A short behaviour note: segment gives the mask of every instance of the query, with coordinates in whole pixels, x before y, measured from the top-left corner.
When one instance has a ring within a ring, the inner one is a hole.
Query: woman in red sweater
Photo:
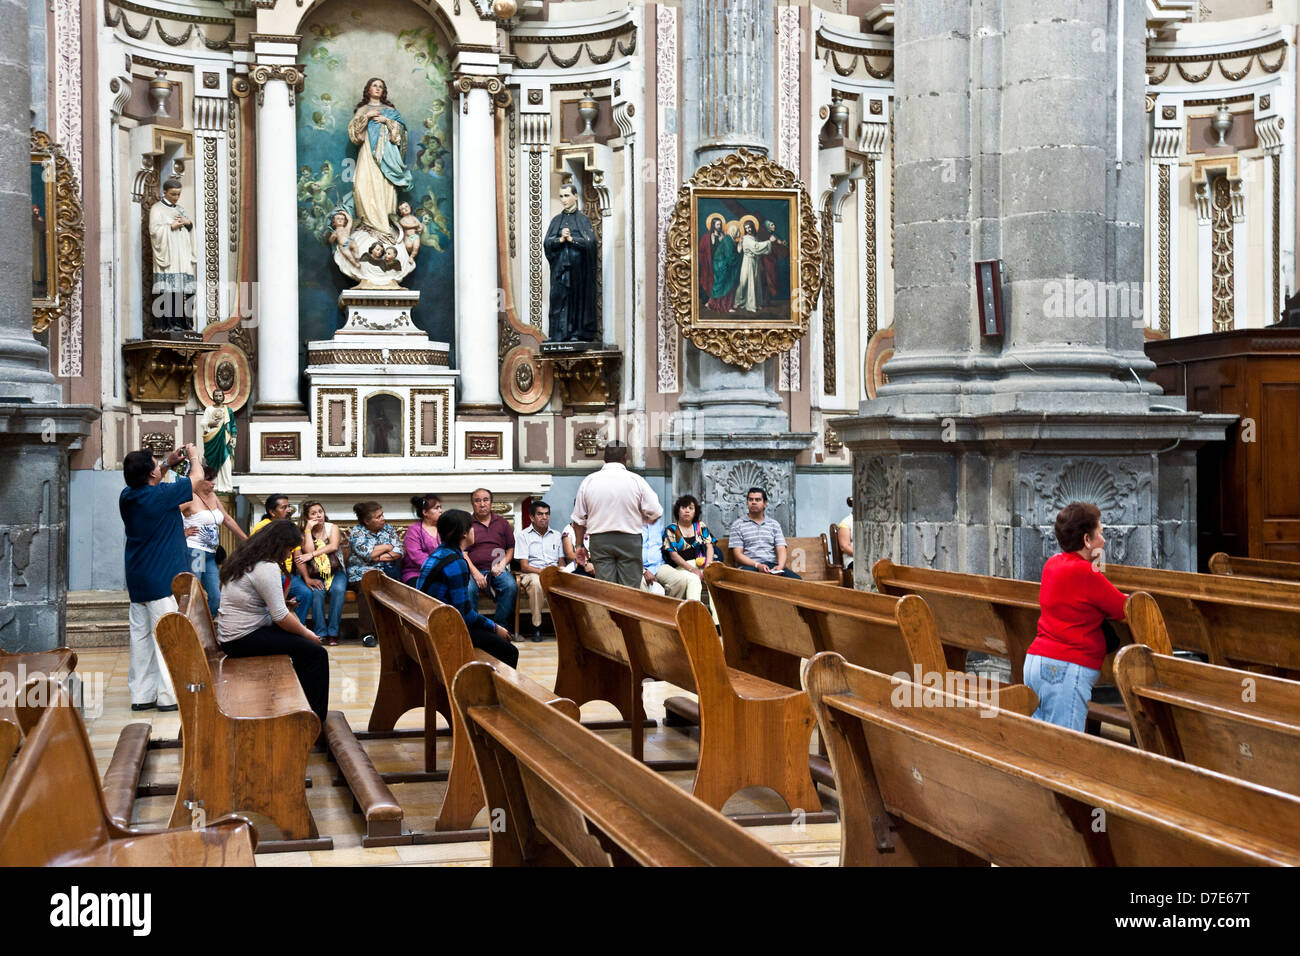
[[[1043,569],[1040,588],[1040,616],[1035,640],[1029,645],[1024,667],[1024,680],[1038,695],[1039,705],[1033,716],[1038,719],[1082,732],[1085,728],[1088,704],[1107,649],[1101,626],[1104,619],[1123,619],[1125,596],[1106,579],[1095,562],[1103,555],[1105,546],[1099,509],[1092,504],[1075,502],[1060,510],[1053,529],[1063,552],[1048,559]]]

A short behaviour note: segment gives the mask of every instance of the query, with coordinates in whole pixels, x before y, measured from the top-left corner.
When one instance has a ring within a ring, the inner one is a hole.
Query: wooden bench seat
[[[823,534],[817,537],[786,538],[787,554],[786,567],[798,574],[806,581],[837,586],[853,587],[851,577],[846,575],[842,566],[832,560],[827,536]],[[720,538],[717,545],[724,564],[730,567],[737,567],[727,538]]]
[[[791,810],[820,811],[821,803],[807,766],[813,721],[804,692],[728,666],[708,609],[697,601],[682,601],[547,568],[541,580],[556,625],[558,660],[555,692],[580,704],[597,699],[614,702],[632,722],[632,756],[644,759],[641,689],[643,679],[667,681],[698,695],[700,712],[699,758],[691,793],[718,810],[735,792],[758,784],[778,792]]]
[[[256,838],[251,823],[242,817],[209,818],[206,827],[192,828],[188,816],[184,827],[165,831],[135,831],[115,821],[106,807],[88,735],[65,687],[57,685],[50,705],[44,708],[8,773],[0,781],[0,866],[252,866]],[[0,758],[6,734],[0,730]]]
[[[1173,646],[1205,654],[1211,663],[1231,667],[1262,667],[1274,669],[1277,676],[1300,678],[1300,588],[1295,583],[1107,564],[1106,575],[1123,592],[1144,591],[1153,597],[1164,619]]]
[[[841,804],[843,865],[1164,866],[1300,865],[1300,799],[1113,742],[1091,737],[953,695],[899,701],[889,677],[849,665],[838,654],[822,653],[811,659],[804,676],[834,768]]]
[[[880,593],[896,596],[915,595],[923,598],[931,610],[950,667],[963,670],[966,653],[974,651],[1009,659],[1012,683],[1023,683],[1024,658],[1037,632],[1039,583],[900,565],[884,558],[872,565],[873,580]],[[1122,642],[1147,642],[1164,654],[1170,652],[1165,626],[1156,602],[1147,595],[1134,593],[1126,601],[1124,622],[1113,622]],[[1095,733],[1102,722],[1133,732],[1124,708],[1094,701],[1089,703],[1088,730]],[[1100,685],[1111,683],[1111,655],[1103,663]]]
[[[1300,796],[1300,683],[1155,653],[1142,645],[1123,649],[1115,663],[1116,678],[1133,721],[1138,744],[1144,750]]]
[[[1211,574],[1225,576],[1252,578],[1271,581],[1300,583],[1300,563],[1230,556],[1222,552],[1216,552],[1209,560],[1208,567]]]
[[[183,572],[173,580],[173,593],[182,611],[163,615],[155,633],[175,687],[180,713],[183,745],[181,773],[170,825],[186,825],[197,807],[210,818],[239,810],[265,815],[280,829],[283,839],[272,846],[276,849],[331,848],[333,840],[321,838],[307,805],[304,782],[309,754],[321,731],[319,719],[310,707],[287,655],[226,658],[217,643],[203,587],[195,576]]]
[[[686,794],[557,709],[546,706],[496,669],[477,661],[459,671],[454,684],[455,707],[472,743],[488,805],[503,812],[501,824],[491,826],[491,861],[493,866],[563,865],[598,866],[783,866],[788,861],[710,807]]]
[[[0,720],[0,779],[2,781],[10,762],[22,738],[22,732],[15,722],[8,720]]]
[[[362,588],[375,622],[380,651],[380,678],[368,725],[368,734],[393,733],[397,720],[410,709],[424,708],[424,779],[447,779],[447,790],[435,824],[435,833],[457,832],[467,838],[481,838],[481,832],[469,829],[484,803],[465,729],[451,704],[449,686],[458,669],[477,660],[500,669],[505,678],[545,704],[578,717],[578,707],[473,646],[460,612],[423,592],[387,577],[374,569],[362,578]],[[437,716],[441,712],[451,728],[452,754],[449,770],[445,774],[437,771],[436,752]],[[395,775],[387,779],[421,779],[408,775]]]

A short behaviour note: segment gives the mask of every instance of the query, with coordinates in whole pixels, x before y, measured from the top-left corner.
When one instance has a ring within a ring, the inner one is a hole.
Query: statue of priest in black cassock
[[[595,295],[596,289],[596,239],[590,220],[578,208],[578,197],[574,185],[567,183],[560,187],[560,200],[564,210],[552,219],[544,240],[544,249],[551,268],[549,342],[592,342],[598,337]]]

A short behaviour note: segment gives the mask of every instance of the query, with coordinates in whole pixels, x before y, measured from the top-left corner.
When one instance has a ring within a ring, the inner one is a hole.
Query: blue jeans
[[[478,569],[487,579],[490,591],[496,603],[493,619],[495,623],[511,631],[513,626],[513,613],[517,598],[518,585],[514,574],[507,567],[494,577],[489,569]],[[479,591],[472,574],[468,582],[469,597],[473,607],[477,610],[479,597]]]
[[[1093,688],[1100,675],[1100,670],[1092,669],[1076,664],[1031,654],[1026,656],[1024,667],[1024,681],[1039,697],[1039,706],[1032,716],[1037,719],[1081,732],[1085,731],[1088,706]]]
[[[206,593],[211,616],[215,624],[218,613],[220,602],[220,594],[219,573],[215,554],[191,548],[187,548],[191,572],[198,578]]]
[[[337,573],[332,578],[328,589],[311,589],[311,629],[320,637],[339,637],[340,624],[347,590],[347,578],[345,573]],[[327,593],[329,602],[328,617],[326,617],[326,599]]]
[[[298,574],[291,574],[289,578],[289,588],[287,597],[296,599],[297,603],[291,610],[304,626],[311,608],[313,591]]]

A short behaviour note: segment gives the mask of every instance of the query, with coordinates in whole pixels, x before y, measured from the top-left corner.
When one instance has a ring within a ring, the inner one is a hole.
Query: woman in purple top
[[[440,547],[440,539],[436,528],[442,513],[442,504],[439,496],[432,494],[411,497],[411,503],[417,520],[407,527],[403,538],[404,554],[401,581],[413,586],[428,556]]]

